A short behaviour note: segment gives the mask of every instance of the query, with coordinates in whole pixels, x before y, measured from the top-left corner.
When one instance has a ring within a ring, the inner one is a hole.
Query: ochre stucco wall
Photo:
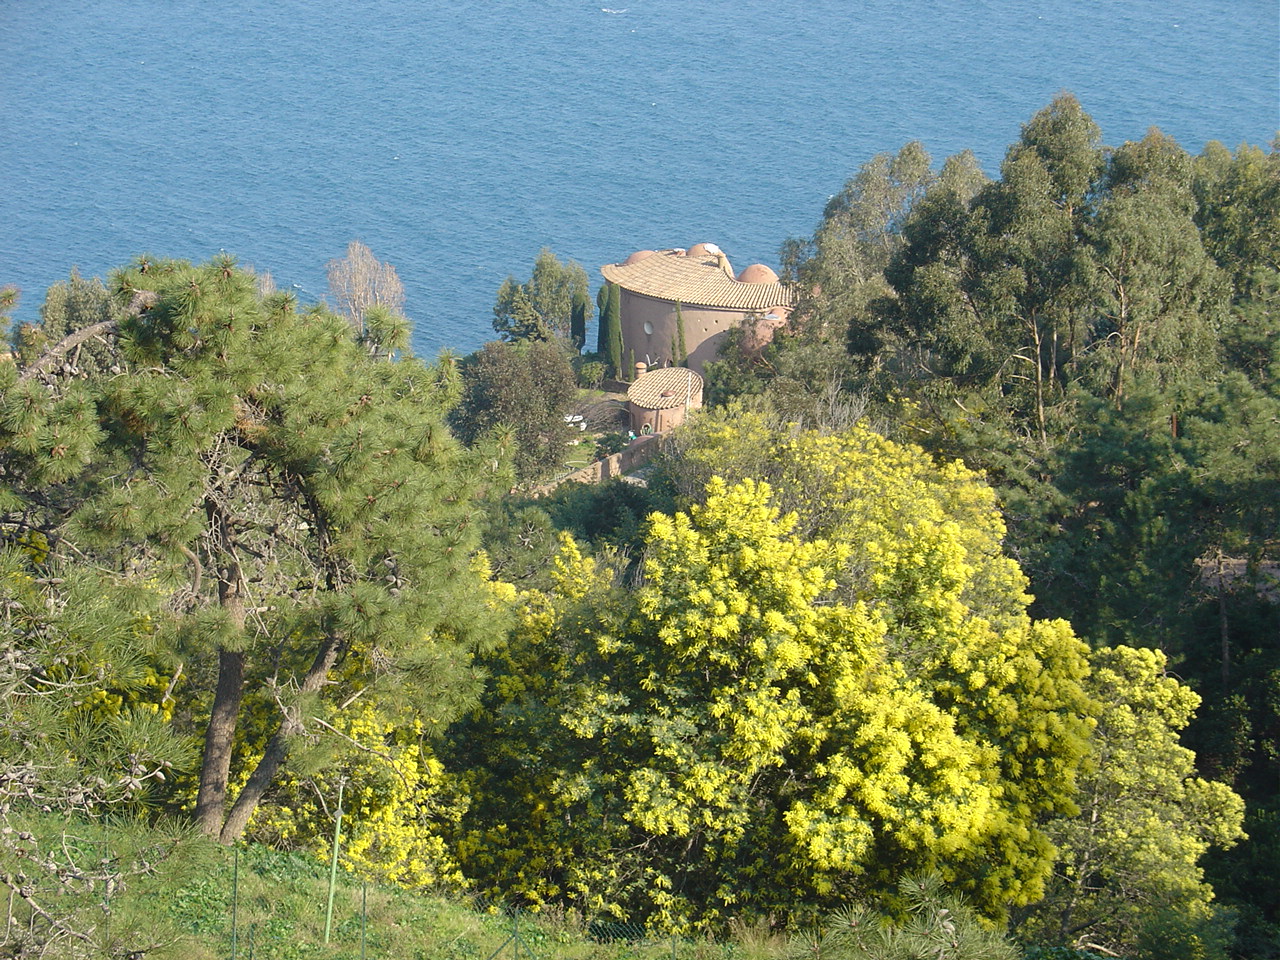
[[[678,343],[675,303],[669,301],[635,293],[623,288],[619,299],[625,364],[630,363],[628,351],[634,351],[634,361],[644,361],[652,368],[676,363],[678,358],[672,357],[672,343]],[[720,343],[729,330],[741,323],[745,316],[744,311],[682,304],[681,311],[684,321],[688,359],[687,366],[701,373],[705,363],[715,360]],[[651,325],[653,333],[645,333],[645,322]]]
[[[630,404],[631,429],[638,435],[666,432],[682,424],[687,416],[684,405],[656,410]],[[697,398],[700,406],[700,393]]]

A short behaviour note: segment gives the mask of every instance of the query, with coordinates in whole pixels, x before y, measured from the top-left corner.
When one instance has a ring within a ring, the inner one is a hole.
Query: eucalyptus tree
[[[1016,419],[1044,446],[1049,440],[1049,407],[1063,400],[1067,370],[1076,351],[1083,349],[1087,313],[1079,280],[1087,251],[1081,240],[1093,188],[1104,162],[1097,128],[1071,96],[1062,95],[1031,119],[1005,157],[999,178],[967,198],[944,188],[926,197],[903,227],[904,242],[885,271],[895,296],[880,302],[881,325],[897,331],[897,377],[918,394]]]
[[[844,330],[852,322],[864,322],[867,303],[887,292],[882,272],[902,243],[902,227],[912,208],[936,179],[928,153],[919,142],[911,142],[894,154],[880,153],[867,162],[824,207],[823,218],[813,237],[812,254],[800,269],[801,289],[810,300],[802,303],[800,314],[812,313],[820,325],[832,324]]]
[[[1206,247],[1217,262],[1232,278],[1237,302],[1250,299],[1258,292],[1257,285],[1264,284],[1280,270],[1280,140],[1272,142],[1270,151],[1246,144],[1232,152],[1218,142],[1209,143],[1194,163],[1194,189],[1199,204],[1196,218]]]
[[[793,411],[808,422],[824,415],[803,400],[805,394],[821,392],[842,407],[866,405],[852,397],[876,388],[883,379],[882,366],[904,347],[897,324],[883,322],[877,305],[894,294],[883,272],[905,243],[904,228],[919,207],[945,194],[965,200],[986,180],[969,152],[947,159],[940,173],[933,170],[929,155],[919,142],[910,142],[895,153],[880,153],[864,164],[828,202],[811,241],[788,240],[781,253],[787,278],[795,282],[799,298],[788,328],[762,352],[736,331],[722,350],[723,362],[708,372],[714,402],[723,403],[737,396],[764,392],[778,409]]]
[[[522,284],[509,275],[498,291],[494,308],[494,329],[505,340],[533,339],[538,340],[557,338],[576,341],[580,337],[585,338],[586,315],[589,311],[588,280],[585,270],[576,262],[563,263],[548,248],[543,248],[536,259],[530,279]]]
[[[1143,140],[1124,144],[1110,155],[1087,238],[1092,251],[1092,304],[1096,312],[1088,361],[1092,391],[1121,408],[1135,379],[1147,379],[1174,404],[1220,372],[1219,333],[1226,319],[1230,291],[1226,278],[1206,251],[1196,224],[1197,202],[1193,192],[1192,159],[1171,139],[1153,129]],[[1177,434],[1176,409],[1171,409],[1171,431]]]

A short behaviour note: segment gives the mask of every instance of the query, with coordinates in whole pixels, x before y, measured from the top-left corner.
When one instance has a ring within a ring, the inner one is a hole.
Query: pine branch
[[[384,760],[398,776],[407,790],[412,788],[408,780],[396,765],[395,758],[389,754],[363,744],[342,732],[319,717],[312,716],[312,721],[337,736],[345,740],[358,749]]]
[[[110,319],[84,327],[69,334],[47,351],[23,371],[19,378],[18,383],[26,382],[45,372],[57,360],[93,337],[116,332],[122,319],[136,317],[154,305],[159,298],[154,291],[136,290],[123,316]]]
[[[119,319],[111,319],[87,326],[68,335],[48,350],[38,359],[25,369],[19,377],[18,383],[28,382],[39,374],[48,370],[54,362],[84,342],[96,336],[114,331],[119,325]]]

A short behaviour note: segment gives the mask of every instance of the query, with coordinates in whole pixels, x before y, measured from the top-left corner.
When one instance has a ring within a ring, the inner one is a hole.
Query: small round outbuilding
[[[683,367],[666,367],[642,373],[629,387],[627,397],[632,429],[638,436],[666,432],[682,423],[690,410],[702,407],[703,379],[698,373]]]

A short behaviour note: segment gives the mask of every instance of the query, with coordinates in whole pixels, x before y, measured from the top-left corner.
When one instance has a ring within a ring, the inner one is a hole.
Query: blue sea
[[[1280,126],[1280,13],[1275,0],[467,0],[260,0],[0,0],[5,66],[0,71],[0,281],[23,289],[17,319],[35,320],[45,289],[71,271],[100,276],[143,253],[203,260],[225,249],[311,301],[326,293],[325,264],[358,238],[396,268],[404,284],[417,352],[469,351],[491,336],[493,294],[508,273],[525,278],[541,246],[583,264],[597,283],[599,266],[639,249],[716,241],[739,268],[755,261],[775,265],[782,240],[811,234],[826,200],[872,155],[921,139],[937,161],[968,147],[992,175],[1023,124],[1061,90],[1074,92],[1113,146],[1157,126],[1195,153],[1211,140],[1267,146]]]

